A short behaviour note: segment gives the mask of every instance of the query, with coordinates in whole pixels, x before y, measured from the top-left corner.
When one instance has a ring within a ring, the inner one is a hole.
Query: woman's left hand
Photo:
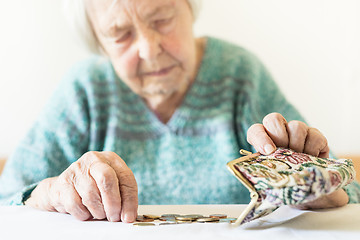
[[[307,126],[304,122],[298,121],[293,121],[287,122],[285,118],[279,113],[271,113],[264,117],[262,124],[254,124],[248,129],[247,136],[247,140],[259,153],[266,155],[273,153],[277,147],[289,148],[297,152],[303,152],[315,156],[323,158],[329,157],[329,149],[327,140],[318,129]],[[348,196],[342,188],[330,194],[322,197],[312,202],[303,205],[295,206],[301,209],[339,207],[347,204],[348,200]]]

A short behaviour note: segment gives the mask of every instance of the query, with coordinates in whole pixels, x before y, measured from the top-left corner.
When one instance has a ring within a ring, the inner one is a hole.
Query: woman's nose
[[[153,32],[148,30],[149,31],[145,31],[140,34],[139,33],[138,45],[138,49],[139,57],[144,60],[154,60],[161,53],[162,49],[160,45],[160,36]]]

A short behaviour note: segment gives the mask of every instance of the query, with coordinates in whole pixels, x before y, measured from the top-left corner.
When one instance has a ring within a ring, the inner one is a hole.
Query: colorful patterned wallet
[[[259,153],[252,154],[230,161],[227,165],[230,170],[250,192],[251,202],[238,218],[234,225],[239,225],[267,215],[274,211],[283,205],[293,205],[302,204],[313,201],[321,196],[331,193],[340,188],[344,187],[355,179],[355,171],[351,159],[333,159],[316,157],[303,153],[299,153],[289,149],[279,148],[273,154],[267,155],[262,155]]]

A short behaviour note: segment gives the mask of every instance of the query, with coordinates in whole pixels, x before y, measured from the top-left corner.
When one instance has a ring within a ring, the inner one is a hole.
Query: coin
[[[193,221],[197,219],[193,217],[177,216],[179,217],[175,217],[176,220],[183,221]]]
[[[161,217],[174,217],[174,218],[178,216],[182,216],[179,214],[162,214]]]
[[[137,222],[153,222],[154,220],[155,219],[147,218],[146,218],[142,215],[138,215],[136,219]]]
[[[169,225],[178,224],[175,222],[164,222],[162,223],[158,224],[160,225]]]
[[[140,226],[154,226],[155,224],[149,222],[154,222],[152,221],[157,220],[164,221],[158,225],[162,225],[183,224],[190,224],[195,221],[201,223],[212,223],[225,222],[232,223],[236,221],[236,218],[227,218],[227,215],[223,214],[212,214],[208,217],[204,217],[203,215],[199,214],[189,214],[185,215],[173,214],[162,214],[161,216],[157,215],[149,214],[145,214],[143,215],[138,215],[136,221],[137,222],[133,225]]]
[[[227,218],[227,215],[223,214],[212,214],[208,217],[213,218],[219,218],[219,219],[223,218]]]
[[[208,217],[210,218],[199,218],[195,221],[202,223],[211,222],[217,222],[220,220],[217,218],[212,218]]]
[[[218,222],[225,222],[234,223],[236,220],[236,218],[223,218],[218,220],[220,221]]]
[[[155,224],[153,223],[143,222],[139,222],[141,223],[135,223],[132,225],[137,226],[155,226]]]
[[[183,215],[183,217],[191,218],[195,219],[202,218],[205,216],[198,214],[191,214],[187,215]]]
[[[162,221],[175,221],[175,217],[170,216],[168,217],[160,217],[159,220]]]
[[[154,219],[158,219],[161,217],[157,215],[146,214],[142,215],[145,217],[143,218]]]
[[[193,221],[189,221],[177,220],[176,223],[179,224],[191,224],[192,222]]]

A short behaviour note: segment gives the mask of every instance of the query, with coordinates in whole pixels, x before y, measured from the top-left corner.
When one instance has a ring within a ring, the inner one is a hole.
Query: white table
[[[313,239],[344,239],[355,240],[360,239],[360,204],[352,204],[341,208],[316,211],[304,211],[296,210],[284,207],[274,213],[278,215],[269,216],[267,221],[259,221],[251,225],[234,228],[225,223],[200,223],[145,227],[138,227],[131,224],[120,223],[112,223],[104,221],[92,221],[82,222],[75,219],[70,215],[40,211],[23,206],[19,207],[0,207],[0,239],[33,239],[40,240],[57,239],[61,240],[80,239],[92,240],[93,239],[116,240],[125,239],[238,239],[244,240],[249,239],[275,240],[284,239],[304,239],[308,240]],[[164,205],[148,206],[139,206],[139,214],[155,214],[160,215],[164,213],[195,214],[209,215],[215,213],[224,213],[232,217],[237,217],[246,205],[180,205],[174,206]],[[291,219],[281,223],[280,218]]]

